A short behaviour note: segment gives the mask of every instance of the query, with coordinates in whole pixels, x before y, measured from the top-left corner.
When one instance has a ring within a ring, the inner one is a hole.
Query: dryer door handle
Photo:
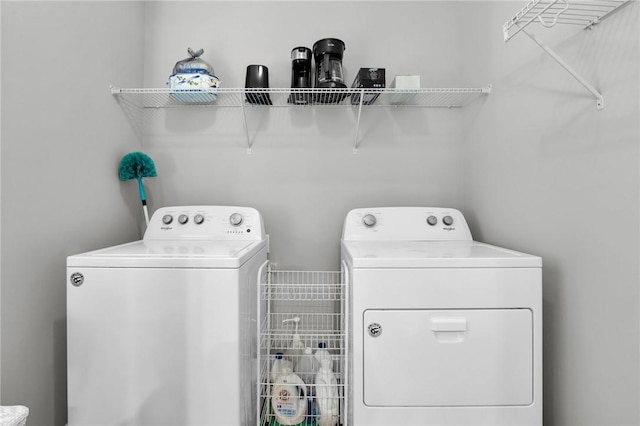
[[[436,317],[431,319],[431,327],[434,332],[467,332],[467,319],[463,317]]]

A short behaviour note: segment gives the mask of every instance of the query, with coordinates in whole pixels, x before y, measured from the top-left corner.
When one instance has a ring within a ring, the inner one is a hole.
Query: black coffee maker
[[[292,67],[291,88],[294,89],[310,89],[312,86],[311,74],[312,62],[311,49],[304,47],[296,47],[291,52]],[[309,93],[292,93],[288,100],[290,103],[301,104],[309,104]]]
[[[315,62],[315,88],[322,89],[343,89],[347,87],[344,82],[342,66],[342,61],[345,45],[343,41],[335,38],[326,38],[316,42],[313,47],[313,51]],[[341,94],[325,95],[323,94],[318,96],[319,101],[325,103],[340,102],[347,95]]]

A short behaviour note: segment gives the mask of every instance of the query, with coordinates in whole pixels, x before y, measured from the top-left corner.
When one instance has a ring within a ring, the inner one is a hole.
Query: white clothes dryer
[[[268,239],[260,213],[253,208],[224,206],[163,207],[155,212],[142,240],[67,257],[68,426],[109,425],[255,425],[256,383],[257,284],[259,276],[266,273]]]
[[[542,301],[541,258],[474,241],[463,216],[458,210],[447,208],[390,207],[359,209],[349,212],[345,220],[341,245],[342,266],[349,295],[348,329],[349,373],[351,394],[347,406],[349,424],[358,425],[499,426],[542,425]]]

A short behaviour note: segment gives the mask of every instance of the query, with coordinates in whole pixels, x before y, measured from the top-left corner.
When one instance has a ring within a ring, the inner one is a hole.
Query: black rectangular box
[[[351,87],[354,88],[370,88],[381,89],[385,88],[385,68],[360,68],[356,77]],[[368,93],[365,91],[362,102],[363,104],[368,105],[373,104],[379,95],[379,92]],[[351,101],[352,105],[358,105],[360,102],[360,94],[351,94]]]

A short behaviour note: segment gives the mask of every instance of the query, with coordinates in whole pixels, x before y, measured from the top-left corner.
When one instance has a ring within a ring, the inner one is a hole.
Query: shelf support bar
[[[252,143],[249,134],[244,101],[245,97],[244,94],[244,90],[240,95],[240,102],[242,113],[243,122],[243,126],[247,143],[247,154],[251,154],[252,150]]]
[[[535,37],[535,35],[523,29],[522,32],[526,34],[529,38],[541,48],[553,59],[569,73],[596,98],[596,106],[597,110],[602,110],[604,107],[604,99],[601,93],[598,91],[581,76],[551,49]]]
[[[362,108],[364,97],[364,89],[363,89],[360,94],[358,109],[357,119],[355,132],[355,136],[353,150],[353,154],[357,154],[357,151],[359,143],[358,141],[359,135],[359,129],[361,116]]]

